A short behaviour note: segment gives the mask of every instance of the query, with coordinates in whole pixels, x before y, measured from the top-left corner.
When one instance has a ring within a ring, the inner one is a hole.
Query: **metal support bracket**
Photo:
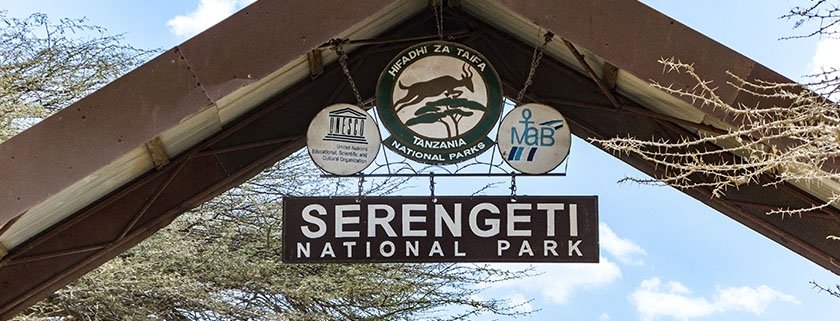
[[[159,136],[144,144],[151,157],[156,168],[161,169],[165,166],[170,163],[170,158],[163,145],[161,140]]]
[[[609,63],[610,62],[605,62],[602,69],[602,77],[605,84],[609,90],[615,90],[617,83],[617,79],[619,68],[614,65]]]
[[[323,74],[324,70],[322,54],[321,50],[316,48],[317,49],[312,50],[307,53],[307,57],[310,74],[310,79],[315,79],[322,74]]]
[[[622,109],[621,105],[604,80],[599,77],[585,60],[585,56],[579,52],[575,46],[571,42],[566,39],[562,39],[563,42],[584,69],[588,76],[595,82],[599,89],[616,109]]]

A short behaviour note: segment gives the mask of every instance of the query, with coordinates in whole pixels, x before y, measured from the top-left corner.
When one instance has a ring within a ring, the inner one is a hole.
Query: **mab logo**
[[[497,143],[499,150],[507,164],[518,171],[528,174],[542,174],[551,171],[564,161],[568,154],[571,142],[571,133],[564,117],[555,109],[549,106],[531,103],[516,107],[506,115],[501,122],[497,136]]]
[[[561,119],[555,119],[541,122],[538,124],[532,120],[532,111],[528,108],[522,108],[521,113],[522,118],[518,122],[522,127],[511,127],[510,143],[512,145],[507,157],[507,161],[523,161],[524,150],[528,150],[527,156],[524,160],[529,162],[533,161],[540,147],[553,147],[557,141],[555,138],[555,132],[564,126],[564,121]]]

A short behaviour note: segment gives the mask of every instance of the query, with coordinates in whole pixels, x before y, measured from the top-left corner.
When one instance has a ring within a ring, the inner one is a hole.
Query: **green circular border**
[[[394,139],[400,143],[422,152],[431,153],[448,153],[468,149],[482,141],[496,125],[501,115],[503,103],[503,96],[500,79],[494,67],[482,54],[471,48],[454,42],[438,41],[431,41],[414,45],[403,50],[390,61],[380,75],[376,89],[376,108],[382,123],[391,134]],[[395,82],[408,65],[413,64],[416,60],[405,66],[393,77],[388,74],[389,68],[405,54],[415,49],[428,46],[430,52],[423,56],[447,56],[459,59],[469,64],[481,74],[487,89],[487,110],[477,125],[467,132],[452,138],[443,139],[431,138],[415,133],[406,127],[402,121],[397,117],[393,107],[393,94]],[[464,139],[467,145],[454,149],[427,149],[414,144],[412,138],[416,135],[430,141],[448,141],[456,139]],[[444,45],[462,49],[480,58],[486,65],[485,70],[481,71],[469,61],[462,58],[455,53],[437,53],[433,52],[434,45]]]

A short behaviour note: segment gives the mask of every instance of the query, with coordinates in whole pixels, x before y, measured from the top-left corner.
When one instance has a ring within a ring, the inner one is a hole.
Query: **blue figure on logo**
[[[522,119],[518,123],[523,124],[521,132],[515,127],[511,128],[511,142],[512,146],[507,159],[510,161],[522,161],[523,154],[526,148],[529,148],[528,154],[524,161],[533,161],[539,147],[552,147],[555,143],[555,131],[563,127],[564,125],[562,120],[551,120],[539,123],[535,127],[535,121],[531,121],[532,115],[532,110],[525,108],[521,111]]]

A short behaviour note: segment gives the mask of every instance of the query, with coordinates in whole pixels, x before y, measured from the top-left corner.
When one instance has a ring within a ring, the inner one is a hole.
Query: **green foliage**
[[[327,183],[321,179],[305,153],[298,153],[273,166],[248,182],[184,215],[152,237],[26,311],[18,320],[45,320],[48,315],[64,320],[160,319],[177,320],[461,320],[480,313],[517,314],[505,301],[476,298],[482,288],[492,283],[521,276],[517,273],[494,269],[487,266],[459,264],[285,264],[281,260],[281,200],[284,195],[332,195],[352,192],[355,184],[338,181]],[[395,190],[402,181],[379,181],[369,188],[368,193],[388,193]]]
[[[99,88],[147,59],[153,51],[138,49],[121,43],[122,36],[107,35],[104,29],[90,25],[83,19],[62,19],[55,23],[42,14],[35,14],[23,19],[8,17],[6,11],[0,11],[0,77],[0,142],[4,141],[30,125]]]
[[[476,295],[488,284],[520,275],[477,265],[443,264],[371,264],[293,265],[281,262],[281,200],[284,195],[333,195],[355,192],[355,182],[323,180],[304,152],[298,153],[273,166],[246,183],[185,214],[153,236],[26,310],[16,320],[365,320],[463,319],[484,312],[503,315],[516,314],[505,301],[478,299]],[[0,11],[0,141],[7,139],[27,126],[68,105],[112,80],[147,58],[153,52],[121,44],[121,36],[108,36],[103,28],[89,25],[83,20],[64,19],[55,24],[39,13],[24,19],[10,18]],[[375,181],[367,192],[381,194],[393,193],[403,181]]]

